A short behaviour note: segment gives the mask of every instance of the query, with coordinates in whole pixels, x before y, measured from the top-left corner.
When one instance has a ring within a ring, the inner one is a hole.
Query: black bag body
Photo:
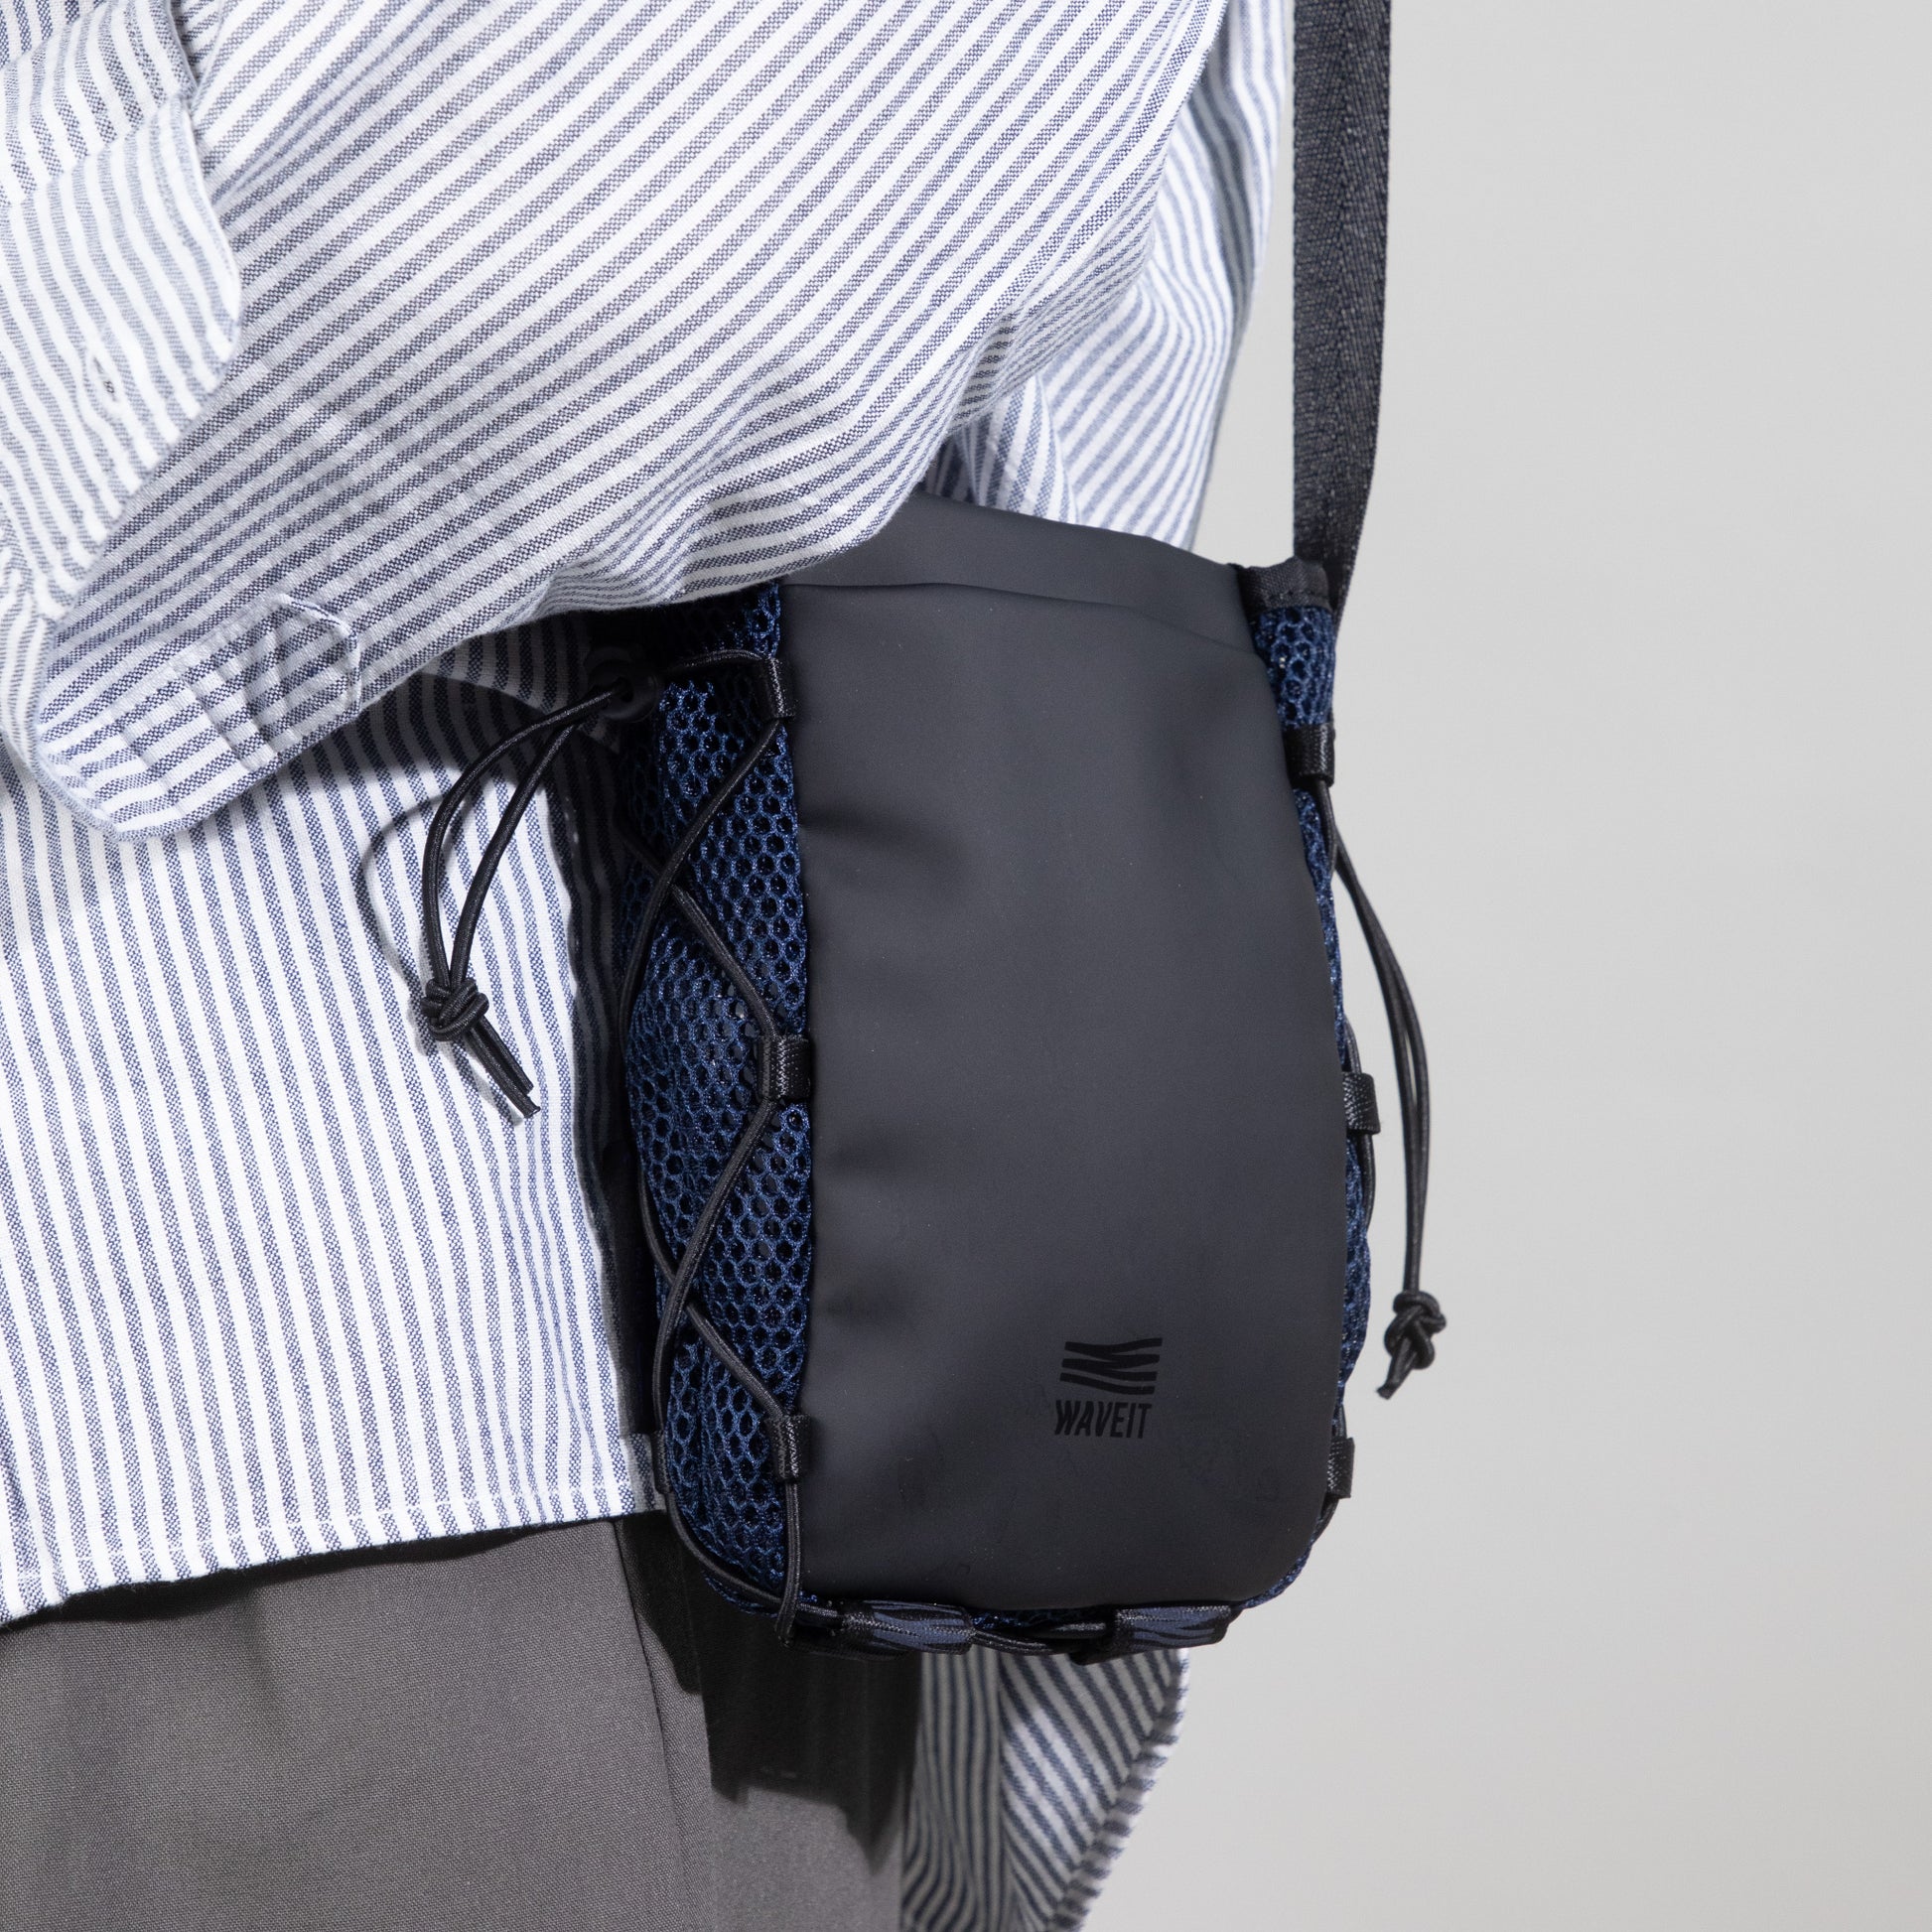
[[[1205,1640],[1293,1575],[1347,1480],[1340,1392],[1362,1342],[1367,1297],[1361,1102],[1339,992],[1319,776],[1296,787],[1293,731],[1326,721],[1334,630],[1315,570],[1243,575],[1165,544],[915,495],[877,538],[811,571],[744,596],[611,621],[653,693],[633,765],[642,865],[625,997],[629,1088],[659,1287],[653,1389],[661,1485],[681,1530],[724,1587],[805,1636],[883,1648],[995,1641],[1096,1652]]]

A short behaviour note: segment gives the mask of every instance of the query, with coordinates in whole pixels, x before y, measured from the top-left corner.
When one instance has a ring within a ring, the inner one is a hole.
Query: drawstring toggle
[[[424,989],[419,1004],[429,1033],[439,1043],[466,1039],[488,1011],[489,1003],[473,978],[467,977],[458,986],[434,981]]]
[[[1385,1398],[1392,1397],[1413,1370],[1431,1367],[1436,1357],[1436,1338],[1444,1329],[1448,1321],[1435,1295],[1418,1289],[1404,1289],[1394,1298],[1394,1316],[1383,1337],[1389,1356],[1388,1374],[1376,1393]]]

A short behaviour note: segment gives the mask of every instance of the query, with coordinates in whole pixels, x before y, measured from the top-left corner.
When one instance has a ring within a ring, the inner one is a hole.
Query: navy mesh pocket
[[[757,1104],[756,1028],[741,998],[673,904],[653,933],[626,1035],[626,1079],[637,1146],[664,1242],[678,1256]],[[804,1366],[811,1254],[809,1114],[801,1103],[783,1105],[733,1188],[706,1247],[694,1296],[726,1340],[788,1412],[794,1412]],[[639,830],[658,853],[666,853],[758,736],[763,721],[743,678],[677,681],[675,659],[723,649],[777,652],[780,591],[770,587],[659,612],[651,627],[670,682],[631,774],[630,805]],[[802,1033],[805,1015],[805,928],[795,799],[788,747],[783,732],[701,836],[681,880],[786,1030]],[[776,1588],[784,1568],[784,1514],[760,1417],[746,1387],[688,1330],[675,1344],[663,1430],[666,1473],[687,1526],[707,1548],[752,1580]],[[641,867],[631,881],[623,949],[628,952],[651,881]]]
[[[1256,647],[1266,663],[1283,730],[1328,723],[1331,719],[1336,635],[1332,612],[1317,605],[1255,613],[1251,621]],[[1340,1390],[1344,1390],[1365,1344],[1370,1311],[1370,1268],[1366,1187],[1358,1151],[1351,1138],[1346,1155],[1346,1262]],[[1297,806],[1304,847],[1315,887],[1335,1010],[1337,1051],[1346,1066],[1348,1057],[1332,861],[1327,849],[1319,809],[1310,792],[1298,791]]]

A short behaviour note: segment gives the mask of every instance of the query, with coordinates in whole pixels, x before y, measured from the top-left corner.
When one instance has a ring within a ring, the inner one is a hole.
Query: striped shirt
[[[608,1117],[615,806],[591,760],[557,782],[509,853],[479,947],[479,973],[545,1105],[516,1123],[421,1032],[416,857],[427,808],[480,747],[580,687],[571,612],[700,596],[801,568],[872,534],[912,487],[1186,542],[1261,243],[1287,64],[1285,24],[1271,0],[0,0],[0,1621],[108,1585],[652,1506],[613,1365],[614,1238],[600,1175],[627,1130]],[[906,1925],[1045,1932],[1081,1917],[1178,1723],[1179,1664],[1156,1655],[1095,1668],[982,1655],[930,1662],[907,1880]]]

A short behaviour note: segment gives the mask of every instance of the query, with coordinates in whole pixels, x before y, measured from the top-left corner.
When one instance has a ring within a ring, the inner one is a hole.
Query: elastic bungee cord
[[[530,1078],[487,1019],[488,1002],[470,973],[472,951],[486,897],[510,841],[529,808],[550,765],[581,727],[607,714],[629,693],[624,685],[606,683],[576,704],[546,716],[488,748],[467,766],[442,800],[426,835],[421,877],[423,917],[429,967],[419,1004],[432,1038],[467,1046],[505,1098],[525,1119],[539,1112]],[[448,874],[450,836],[458,819],[498,764],[533,741],[543,748],[517,786],[483,854],[463,901],[452,945],[445,947],[440,898]]]
[[[1333,876],[1340,881],[1354,908],[1377,979],[1390,1031],[1403,1141],[1405,1191],[1405,1246],[1403,1280],[1384,1338],[1390,1366],[1377,1394],[1391,1398],[1413,1371],[1433,1365],[1437,1338],[1448,1322],[1438,1299],[1420,1287],[1430,1160],[1431,1114],[1428,1064],[1421,1025],[1410,990],[1387,933],[1368,898],[1337,828],[1331,794],[1335,768],[1335,733],[1331,724],[1291,728],[1284,733],[1292,783],[1313,797]],[[1370,1137],[1377,1131],[1372,1084],[1361,1071],[1352,1029],[1345,1031],[1345,1099],[1362,1169],[1366,1214],[1373,1214],[1375,1171]]]
[[[1405,1249],[1403,1283],[1393,1303],[1393,1317],[1384,1335],[1390,1369],[1377,1394],[1391,1398],[1413,1370],[1429,1368],[1436,1359],[1436,1338],[1448,1323],[1438,1299],[1420,1287],[1430,1160],[1430,1087],[1426,1051],[1420,1022],[1404,975],[1384,929],[1360,884],[1345,846],[1336,840],[1335,869],[1356,911],[1383,997],[1395,1061],[1405,1163]]]
[[[789,1412],[720,1333],[703,1307],[694,1285],[714,1230],[746,1166],[785,1102],[810,1097],[810,1041],[781,1030],[761,993],[680,879],[706,831],[773,746],[794,709],[785,667],[767,654],[724,649],[678,662],[669,673],[678,681],[748,674],[761,728],[729,773],[700,804],[668,853],[659,856],[633,827],[621,826],[652,882],[623,972],[618,1013],[627,1016],[635,1007],[652,938],[666,906],[672,906],[733,985],[757,1030],[757,1101],[679,1254],[672,1256],[640,1163],[639,1198],[646,1245],[664,1288],[649,1378],[658,1440],[668,1411],[676,1340],[690,1331],[749,1393],[763,1425],[786,1519],[783,1579],[776,1593],[714,1559],[690,1534],[669,1481],[658,1482],[678,1538],[713,1580],[774,1613],[780,1638],[789,1638],[800,1622],[835,1627],[839,1612],[803,1601],[798,1484],[806,1463],[805,1420]],[[632,722],[653,709],[662,687],[657,678],[637,676],[625,653],[606,650],[592,657],[598,686],[582,700],[506,737],[466,766],[441,803],[425,838],[423,904],[429,971],[420,1004],[433,1037],[467,1046],[512,1106],[527,1119],[538,1111],[531,1080],[486,1018],[488,1004],[470,972],[471,953],[485,897],[507,847],[547,772],[573,736],[593,721]],[[533,744],[538,753],[516,786],[466,894],[452,943],[445,945],[440,908],[453,827],[498,764]]]

